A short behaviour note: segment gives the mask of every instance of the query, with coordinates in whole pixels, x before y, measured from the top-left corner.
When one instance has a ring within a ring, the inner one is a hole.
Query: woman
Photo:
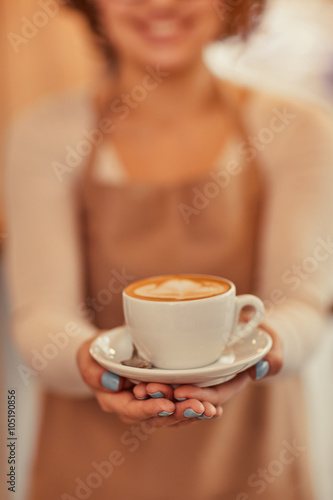
[[[44,382],[45,392],[41,427],[30,496],[31,500],[84,498],[145,499],[249,500],[255,498],[274,500],[313,499],[309,475],[303,401],[298,371],[317,343],[332,295],[328,278],[331,265],[332,156],[332,126],[325,115],[274,97],[246,90],[213,77],[202,61],[202,48],[213,40],[238,31],[248,33],[253,20],[253,2],[164,1],[75,0],[71,3],[87,16],[110,62],[110,71],[96,90],[60,96],[23,118],[12,134],[8,173],[9,276],[12,296],[14,335],[30,370],[20,370],[26,382],[33,376]],[[265,302],[267,313],[262,326],[273,337],[273,348],[261,363],[228,383],[207,389],[151,383],[135,385],[101,368],[88,354],[94,335],[123,323],[121,291],[128,282],[149,276],[169,273],[199,273],[225,276],[236,283],[238,293],[257,293]],[[207,185],[213,181],[219,188],[218,196],[208,198]],[[228,183],[217,182],[228,174]]]

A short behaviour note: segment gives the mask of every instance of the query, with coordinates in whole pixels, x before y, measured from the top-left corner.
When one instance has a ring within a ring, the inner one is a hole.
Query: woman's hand
[[[182,415],[190,419],[202,419],[219,418],[223,413],[222,405],[243,389],[250,381],[249,373],[243,372],[229,382],[206,388],[201,388],[194,385],[181,385],[174,389],[169,385],[159,383],[139,384],[132,390],[137,398],[149,397],[158,398],[168,398],[175,402],[175,415],[180,417]],[[197,403],[201,403],[202,407],[200,409]]]
[[[273,345],[271,349],[264,359],[246,371],[241,373],[230,381],[216,386],[206,388],[202,388],[192,385],[183,385],[179,386],[173,390],[171,386],[154,383],[137,385],[134,389],[134,394],[139,398],[148,397],[159,397],[163,396],[176,402],[176,413],[183,410],[186,406],[194,406],[197,402],[201,402],[205,406],[205,410],[203,415],[209,418],[212,416],[219,417],[222,413],[222,405],[245,388],[249,384],[251,379],[258,380],[268,376],[276,375],[281,369],[283,365],[283,346],[280,337],[274,332],[262,324],[260,327],[269,333],[273,341]],[[197,415],[190,415],[196,418]]]
[[[92,340],[85,342],[78,351],[77,359],[82,378],[93,391],[99,404],[103,411],[117,414],[121,420],[127,423],[137,423],[143,421],[150,421],[157,427],[184,425],[194,421],[220,417],[222,413],[222,405],[246,387],[251,379],[257,380],[279,373],[283,365],[283,346],[280,337],[267,327],[261,325],[271,336],[273,340],[273,346],[264,359],[246,371],[238,375],[230,381],[213,387],[202,388],[192,385],[182,385],[175,388],[167,384],[155,383],[142,383],[134,386],[126,379],[104,369],[91,357],[89,350]]]
[[[246,387],[250,381],[250,379],[257,380],[278,374],[281,370],[283,365],[283,346],[281,338],[273,331],[264,325],[259,326],[270,335],[273,341],[272,348],[262,360],[252,367],[240,374],[230,381],[213,387],[203,389],[189,385],[180,386],[174,390],[174,396],[176,399],[183,398],[194,398],[200,401],[209,402],[218,408]]]
[[[216,405],[208,399],[196,396],[200,394],[192,389],[197,389],[202,390],[197,387],[192,385],[183,385],[175,389],[171,386],[167,384],[157,383],[140,383],[133,388],[133,392],[136,398],[140,400],[145,399],[149,399],[162,400],[167,399],[175,403],[175,411],[173,417],[179,421],[190,421],[203,419],[217,418],[222,415],[222,406],[216,402]],[[186,396],[177,399],[175,392],[182,388],[189,388],[191,393]]]
[[[199,415],[205,412],[212,416],[217,412],[212,405],[203,403],[197,400],[190,402],[176,404],[172,400],[171,387],[167,385],[168,391],[165,398],[148,397],[146,400],[147,392],[140,398],[136,397],[134,392],[136,389],[128,380],[104,369],[91,357],[89,350],[92,340],[87,340],[79,349],[77,355],[78,366],[82,377],[86,384],[92,389],[101,408],[104,412],[117,414],[122,421],[126,423],[138,423],[143,421],[149,422],[156,427],[161,427],[179,425],[187,425],[194,420],[189,418],[184,413],[186,409],[191,411],[197,415]]]

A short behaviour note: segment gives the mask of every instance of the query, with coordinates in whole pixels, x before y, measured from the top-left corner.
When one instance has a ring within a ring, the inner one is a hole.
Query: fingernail
[[[256,380],[258,380],[266,376],[269,371],[270,366],[268,361],[264,360],[262,360],[256,364]]]
[[[136,397],[137,400],[145,400],[149,399],[149,396],[146,396],[142,398]]]
[[[101,382],[104,387],[113,391],[117,391],[119,389],[120,377],[116,374],[112,372],[105,372],[102,377],[102,378]]]
[[[186,409],[183,413],[184,416],[188,418],[192,418],[199,417],[201,414],[196,413],[194,410],[190,409]]]
[[[164,398],[164,394],[160,391],[153,393],[147,393],[153,398]]]
[[[171,416],[174,412],[169,413],[165,411],[163,411],[157,414],[160,416]]]
[[[175,397],[176,400],[180,402],[185,401],[188,399],[186,398],[179,398]]]
[[[210,419],[213,417],[204,416],[206,415],[202,414],[200,415],[199,415],[198,419]]]

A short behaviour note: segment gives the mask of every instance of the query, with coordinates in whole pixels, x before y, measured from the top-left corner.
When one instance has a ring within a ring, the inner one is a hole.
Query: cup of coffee
[[[212,363],[220,357],[225,346],[240,338],[250,334],[260,323],[264,314],[264,305],[260,299],[252,295],[236,295],[235,285],[227,279],[206,275],[168,275],[153,277],[132,283],[123,290],[123,303],[126,326],[140,356],[149,361],[156,367],[166,369],[187,369],[203,367]],[[248,306],[254,308],[254,315],[248,323],[239,324],[239,316],[242,309]]]

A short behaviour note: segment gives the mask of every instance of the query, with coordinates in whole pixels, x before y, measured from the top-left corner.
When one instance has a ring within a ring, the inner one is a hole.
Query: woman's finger
[[[93,359],[89,351],[89,349],[93,339],[90,339],[83,344],[78,351],[77,356],[77,362],[82,378],[87,385],[94,390],[108,392],[110,391],[117,392],[134,385],[126,379],[112,372],[107,371]]]
[[[175,410],[175,404],[168,400],[163,398],[157,399],[151,398],[147,400],[143,401],[139,401],[135,398],[133,394],[131,393],[133,397],[128,401],[124,402],[123,406],[120,409],[121,413],[128,418],[132,418],[136,420],[143,420],[148,419],[153,417],[164,416],[170,416],[174,414]]]
[[[81,376],[87,385],[94,390],[106,391],[110,388],[106,388],[102,383],[102,378],[106,370],[95,361],[90,354],[89,350],[92,338],[81,345],[77,353],[77,361],[78,367],[80,371]],[[120,385],[120,382],[115,380],[114,386]]]
[[[133,388],[133,392],[136,398],[140,400],[148,399],[149,397],[157,399],[164,398],[168,399],[173,400],[173,389],[170,385],[166,384],[156,383],[140,383]]]
[[[130,381],[125,378],[121,377],[120,376],[113,372],[109,372],[105,371],[102,375],[101,380],[101,384],[104,389],[110,390],[113,392],[118,392],[128,388],[132,387],[133,385]]]
[[[214,417],[212,418],[216,419],[221,418],[222,414],[223,414],[223,410],[222,406],[218,406],[216,409],[216,413]]]
[[[217,411],[215,406],[209,402],[205,401],[202,402],[202,403],[204,407],[204,410],[203,413],[197,418],[203,420],[214,418],[213,417],[216,415]]]
[[[144,401],[137,400],[131,390],[124,390],[118,393],[108,394],[99,390],[96,394],[97,399],[103,411],[110,413],[117,413],[121,418],[137,422],[160,416],[169,416],[173,414],[175,410],[175,404],[169,400],[163,399],[151,399]]]
[[[283,366],[283,343],[279,335],[269,328],[264,325],[260,326],[271,336],[273,343],[271,350],[267,354],[264,358],[255,365],[248,370],[250,377],[254,380],[259,380],[265,377],[270,376],[277,375],[281,370]]]
[[[143,383],[143,382],[138,384],[133,387],[133,393],[137,400],[145,400],[149,398],[150,397],[147,392],[147,383]]]
[[[202,402],[196,399],[187,399],[186,401],[180,402],[175,405],[176,409],[175,410],[174,417],[179,420],[185,420],[193,418],[196,418],[204,413],[205,407]]]
[[[173,400],[173,389],[170,385],[166,384],[158,383],[148,383],[146,387],[147,393],[150,397],[155,398],[164,398],[168,399]]]
[[[249,377],[247,373],[243,372],[230,381],[216,386],[206,388],[202,388],[191,385],[180,386],[174,390],[174,396],[179,402],[186,398],[198,399],[200,401],[207,401],[216,406],[223,404],[227,401],[234,395],[245,387],[249,381]]]
[[[177,428],[181,426],[190,425],[194,423],[197,423],[201,421],[209,420],[213,420],[221,417],[223,412],[222,406],[217,406],[216,408],[208,402],[204,402],[200,404],[203,404],[204,410],[200,415],[196,414],[190,414],[189,412],[187,417],[181,414],[181,417],[177,416],[177,412],[174,413],[176,414],[167,418],[167,422],[165,422],[164,426],[169,426]],[[161,422],[156,422],[161,426],[164,424]],[[191,405],[192,408],[192,402]]]
[[[216,387],[206,388],[202,388],[192,385],[185,385],[177,387],[174,392],[174,396],[177,401],[182,402],[188,400],[195,399],[201,401],[209,401],[211,404],[216,405],[219,403],[218,398],[218,392]]]

